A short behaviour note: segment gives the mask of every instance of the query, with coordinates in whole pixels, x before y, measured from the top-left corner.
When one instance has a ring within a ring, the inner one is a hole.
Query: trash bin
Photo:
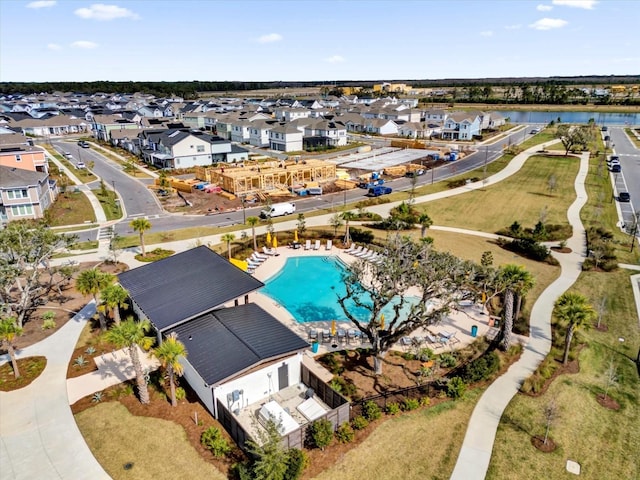
[[[473,325],[471,328],[471,336],[475,338],[477,336],[478,328],[476,325]]]
[[[312,352],[314,353],[318,353],[319,347],[319,343],[317,342],[313,342],[312,345]]]

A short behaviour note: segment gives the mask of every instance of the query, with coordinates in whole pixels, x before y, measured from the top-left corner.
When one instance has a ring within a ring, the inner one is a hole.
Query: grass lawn
[[[133,416],[120,402],[107,402],[88,409],[75,415],[77,424],[92,452],[109,475],[115,479],[147,479],[151,480],[189,478],[225,479],[226,477],[212,465],[205,462],[188,442],[183,427],[169,421],[153,418]],[[127,471],[122,467],[129,462],[133,462],[133,467]]]
[[[502,182],[480,190],[471,191],[464,194],[419,205],[418,208],[425,210],[437,225],[458,226],[481,231],[494,232],[501,228],[506,228],[516,220],[526,227],[533,227],[540,219],[541,211],[546,210],[546,224],[567,224],[566,213],[568,207],[575,199],[574,181],[579,168],[579,160],[575,157],[550,157],[537,155],[529,158],[519,172]],[[553,174],[556,179],[556,189],[551,193],[548,185],[549,179]]]
[[[107,220],[113,220],[118,219],[122,217],[122,212],[119,206],[116,202],[117,196],[114,192],[105,188],[106,189],[102,189],[94,190],[93,192],[99,201],[102,207],[105,214]]]
[[[520,479],[524,478],[565,479],[570,477],[565,471],[565,461],[570,458],[582,465],[582,479],[640,479],[640,382],[634,361],[640,341],[640,331],[628,271],[620,271],[613,273],[586,272],[582,274],[573,289],[586,295],[596,306],[604,295],[607,299],[607,311],[602,322],[608,326],[607,333],[592,329],[578,333],[588,344],[579,354],[580,373],[557,377],[546,393],[539,397],[531,397],[520,394],[513,399],[505,412],[498,431],[487,479]],[[559,447],[552,453],[541,453],[530,444],[530,436],[544,434],[543,408],[554,398],[560,408],[560,417],[552,427],[550,435]],[[618,385],[610,388],[609,394],[622,406],[619,411],[608,410],[598,404],[595,397],[605,389],[604,374],[611,360],[617,367]]]
[[[53,227],[58,226],[82,224],[86,222],[92,223],[97,221],[96,220],[92,206],[86,195],[79,191],[75,192],[73,187],[67,187],[66,193],[60,194],[49,210],[50,221],[49,224]]]
[[[637,147],[635,148],[640,148],[640,139],[638,139],[634,133],[634,130],[630,128],[626,128],[625,131],[633,144]]]
[[[452,473],[466,430],[466,426],[479,395],[479,391],[470,391],[463,400],[446,402],[439,405],[389,419],[380,424],[366,440],[350,451],[331,468],[314,477],[318,480],[340,479],[345,480],[359,480],[363,478],[416,480],[431,479],[448,479]]]

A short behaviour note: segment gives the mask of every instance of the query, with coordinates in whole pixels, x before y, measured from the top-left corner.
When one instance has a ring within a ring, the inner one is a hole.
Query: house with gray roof
[[[47,172],[35,171],[0,165],[0,225],[14,220],[42,218],[46,209],[50,207],[57,195],[57,187],[56,182],[50,179]]]

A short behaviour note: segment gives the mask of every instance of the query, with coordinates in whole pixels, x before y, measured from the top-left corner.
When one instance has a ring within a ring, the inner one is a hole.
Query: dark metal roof
[[[201,246],[117,275],[120,283],[128,291],[130,296],[143,311],[157,330],[161,331],[202,314],[264,286],[264,284],[236,267],[206,246]]]
[[[183,324],[172,329],[187,349],[187,359],[208,385],[215,385],[240,374],[260,364],[286,356],[308,348],[309,344],[279,321],[257,305],[249,303],[234,307],[217,310]]]

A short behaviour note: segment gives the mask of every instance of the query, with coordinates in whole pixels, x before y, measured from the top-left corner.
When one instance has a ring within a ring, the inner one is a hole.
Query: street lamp
[[[246,215],[245,204],[246,196],[244,193],[241,197],[242,208],[243,212],[243,225],[247,224],[246,223]]]

